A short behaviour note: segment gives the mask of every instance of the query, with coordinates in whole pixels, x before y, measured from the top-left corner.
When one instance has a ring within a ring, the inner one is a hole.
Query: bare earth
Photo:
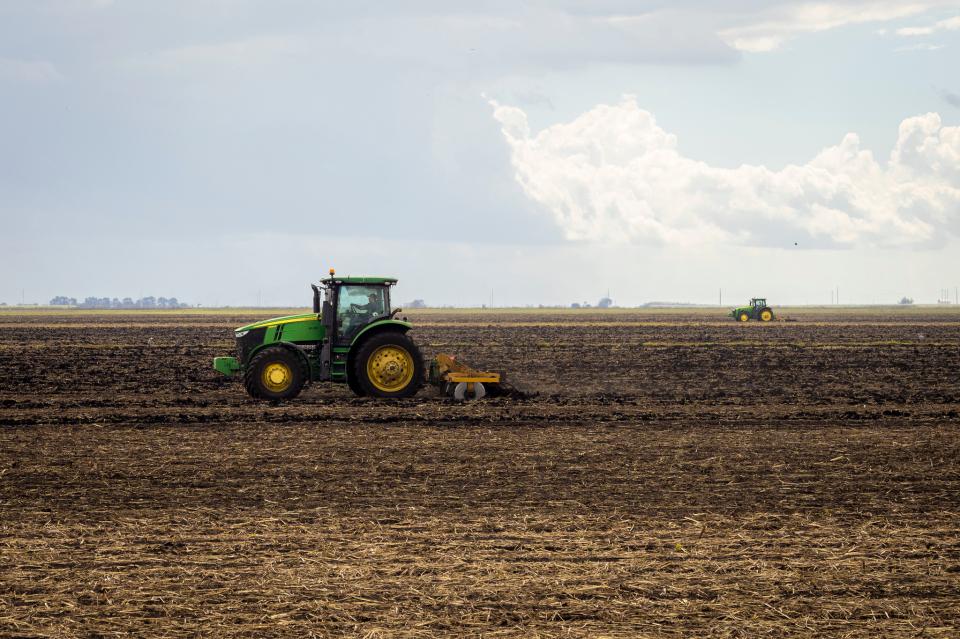
[[[794,311],[795,322],[739,325],[716,311],[658,312],[428,312],[410,315],[425,356],[450,351],[481,367],[502,368],[535,398],[455,404],[426,389],[416,399],[393,402],[354,398],[346,387],[314,385],[295,401],[277,405],[253,401],[209,367],[212,356],[233,353],[232,330],[257,314],[0,313],[0,636],[322,636],[761,637],[960,637],[960,311],[940,309]]]

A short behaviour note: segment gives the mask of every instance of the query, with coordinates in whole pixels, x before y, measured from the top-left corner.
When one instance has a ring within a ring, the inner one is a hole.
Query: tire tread
[[[253,399],[268,399],[272,400],[285,399],[291,399],[299,395],[309,378],[309,370],[300,356],[281,346],[271,346],[259,351],[250,361],[245,368],[243,383],[247,392]],[[260,386],[260,369],[265,361],[280,359],[291,365],[291,369],[294,373],[294,381],[290,388],[282,395],[275,397],[271,395]]]

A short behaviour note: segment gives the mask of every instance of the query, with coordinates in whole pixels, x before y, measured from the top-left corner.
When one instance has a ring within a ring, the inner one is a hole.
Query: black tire
[[[425,376],[422,354],[412,339],[405,334],[397,331],[388,331],[373,335],[360,344],[354,359],[353,382],[358,384],[368,396],[384,398],[401,398],[413,396],[423,385]],[[378,386],[370,377],[368,362],[388,349],[400,349],[408,354],[411,362],[400,364],[395,376],[402,385],[394,389],[383,385]]]
[[[347,381],[348,385],[351,390],[356,396],[361,397],[366,396],[366,392],[359,382],[353,370],[350,370],[347,375]]]
[[[244,386],[250,396],[259,399],[277,400],[292,399],[299,394],[307,381],[308,371],[302,358],[287,348],[279,346],[273,346],[264,349],[254,356],[247,367],[244,376]],[[270,370],[279,372],[283,378],[275,384],[271,384],[269,374]]]

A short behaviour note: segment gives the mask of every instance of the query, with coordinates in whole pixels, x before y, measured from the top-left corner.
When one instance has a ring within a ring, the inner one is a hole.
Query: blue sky
[[[632,305],[655,299],[703,302],[762,294],[782,303],[824,303],[835,285],[850,302],[889,302],[906,295],[933,302],[940,288],[960,285],[960,143],[953,132],[960,123],[960,2],[735,3],[637,2],[471,3],[338,3],[199,0],[158,2],[60,1],[4,3],[0,10],[0,235],[0,302],[45,301],[53,297],[166,295],[201,304],[308,304],[308,284],[334,266],[341,272],[390,274],[401,278],[398,296],[445,304],[511,304],[595,301],[609,288],[618,304]],[[510,139],[508,123],[525,117],[528,133]],[[901,140],[903,122],[918,134]],[[938,122],[910,120],[934,112]],[[900,139],[901,159],[889,161]],[[827,160],[810,161],[835,146]]]

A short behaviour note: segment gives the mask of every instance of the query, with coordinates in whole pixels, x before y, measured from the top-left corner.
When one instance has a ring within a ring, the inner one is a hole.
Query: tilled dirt
[[[960,626],[960,313],[819,311],[799,315],[797,322],[743,325],[703,313],[411,313],[423,353],[452,352],[480,367],[502,368],[532,398],[456,404],[428,389],[412,400],[388,402],[354,398],[346,387],[314,385],[297,400],[276,405],[248,400],[239,384],[219,378],[209,365],[212,356],[233,353],[231,328],[254,319],[250,315],[0,314],[0,636],[457,636],[954,637]]]

